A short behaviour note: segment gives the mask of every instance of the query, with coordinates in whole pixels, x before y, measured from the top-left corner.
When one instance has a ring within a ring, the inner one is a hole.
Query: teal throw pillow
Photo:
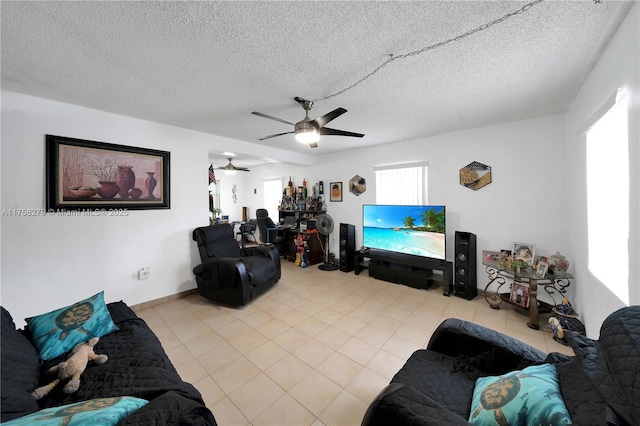
[[[77,344],[88,340],[94,337],[101,337],[119,329],[112,320],[104,301],[104,291],[69,306],[44,314],[26,319],[27,328],[31,334],[31,339],[42,360],[50,360],[72,349]]]
[[[3,423],[1,425],[14,426],[31,426],[35,424],[42,426],[57,426],[65,425],[72,426],[76,425],[81,426],[86,425],[99,426],[114,425],[136,410],[148,403],[148,401],[143,399],[132,397],[113,397],[111,398],[101,398],[55,407],[44,409],[32,414],[25,416]]]
[[[543,364],[543,365],[528,367],[520,371],[514,371],[498,377],[494,376],[478,378],[474,390],[469,422],[473,425],[570,425],[572,421],[561,395],[557,370],[553,364]]]

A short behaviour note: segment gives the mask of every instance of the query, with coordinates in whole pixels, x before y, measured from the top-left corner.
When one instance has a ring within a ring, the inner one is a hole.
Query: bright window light
[[[614,105],[604,113],[586,133],[588,236],[588,269],[619,298],[627,305],[629,304],[629,253],[628,249],[629,229],[629,158],[628,135],[628,113],[627,100],[623,90],[619,90]]]
[[[268,179],[263,180],[263,208],[267,209],[272,220],[277,221],[278,214],[277,211],[278,205],[281,199],[284,185],[284,177]]]
[[[427,163],[411,164],[406,164],[378,167],[374,167],[376,183],[376,204],[382,204],[413,205],[419,205],[427,203]]]

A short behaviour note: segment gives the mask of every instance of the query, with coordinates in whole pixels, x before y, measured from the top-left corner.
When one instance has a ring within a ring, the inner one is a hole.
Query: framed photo
[[[500,260],[501,253],[497,251],[493,251],[483,250],[482,253],[482,260],[483,264],[498,264]]]
[[[331,182],[330,185],[330,201],[333,202],[341,202],[343,201],[342,196],[342,182]]]
[[[545,278],[548,271],[548,263],[545,261],[539,261],[537,265],[536,272],[537,277]]]
[[[51,210],[80,210],[108,212],[117,209],[161,209],[170,208],[170,152],[50,135],[46,135],[46,209]]]
[[[529,287],[521,282],[513,281],[510,297],[510,300],[515,303],[525,308],[529,308]]]
[[[533,265],[535,257],[535,245],[528,243],[522,243],[516,242],[513,246],[512,255],[514,260],[519,259],[525,261],[529,266]]]

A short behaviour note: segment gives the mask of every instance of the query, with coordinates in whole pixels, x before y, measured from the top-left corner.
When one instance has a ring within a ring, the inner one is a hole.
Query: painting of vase
[[[46,135],[47,159],[47,209],[88,209],[129,208],[134,209],[169,208],[169,152],[75,139],[58,136]]]
[[[131,165],[118,165],[118,167],[116,183],[119,188],[119,196],[124,199],[129,198],[130,194],[129,191],[135,187],[135,174],[132,169],[134,167]]]

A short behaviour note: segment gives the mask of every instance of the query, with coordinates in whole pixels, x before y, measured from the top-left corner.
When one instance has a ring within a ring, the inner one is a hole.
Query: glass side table
[[[558,303],[553,295],[562,299],[574,276],[567,274],[547,274],[543,277],[539,276],[529,267],[518,272],[506,267],[501,267],[499,263],[485,261],[483,264],[487,273],[489,281],[485,288],[485,299],[493,309],[500,309],[503,302],[529,312],[529,321],[527,325],[533,329],[540,329],[539,322],[539,314],[551,312],[551,308]],[[504,287],[510,280],[528,286],[528,307],[511,299],[511,285]],[[539,285],[550,296],[555,304],[551,305],[537,299]]]

